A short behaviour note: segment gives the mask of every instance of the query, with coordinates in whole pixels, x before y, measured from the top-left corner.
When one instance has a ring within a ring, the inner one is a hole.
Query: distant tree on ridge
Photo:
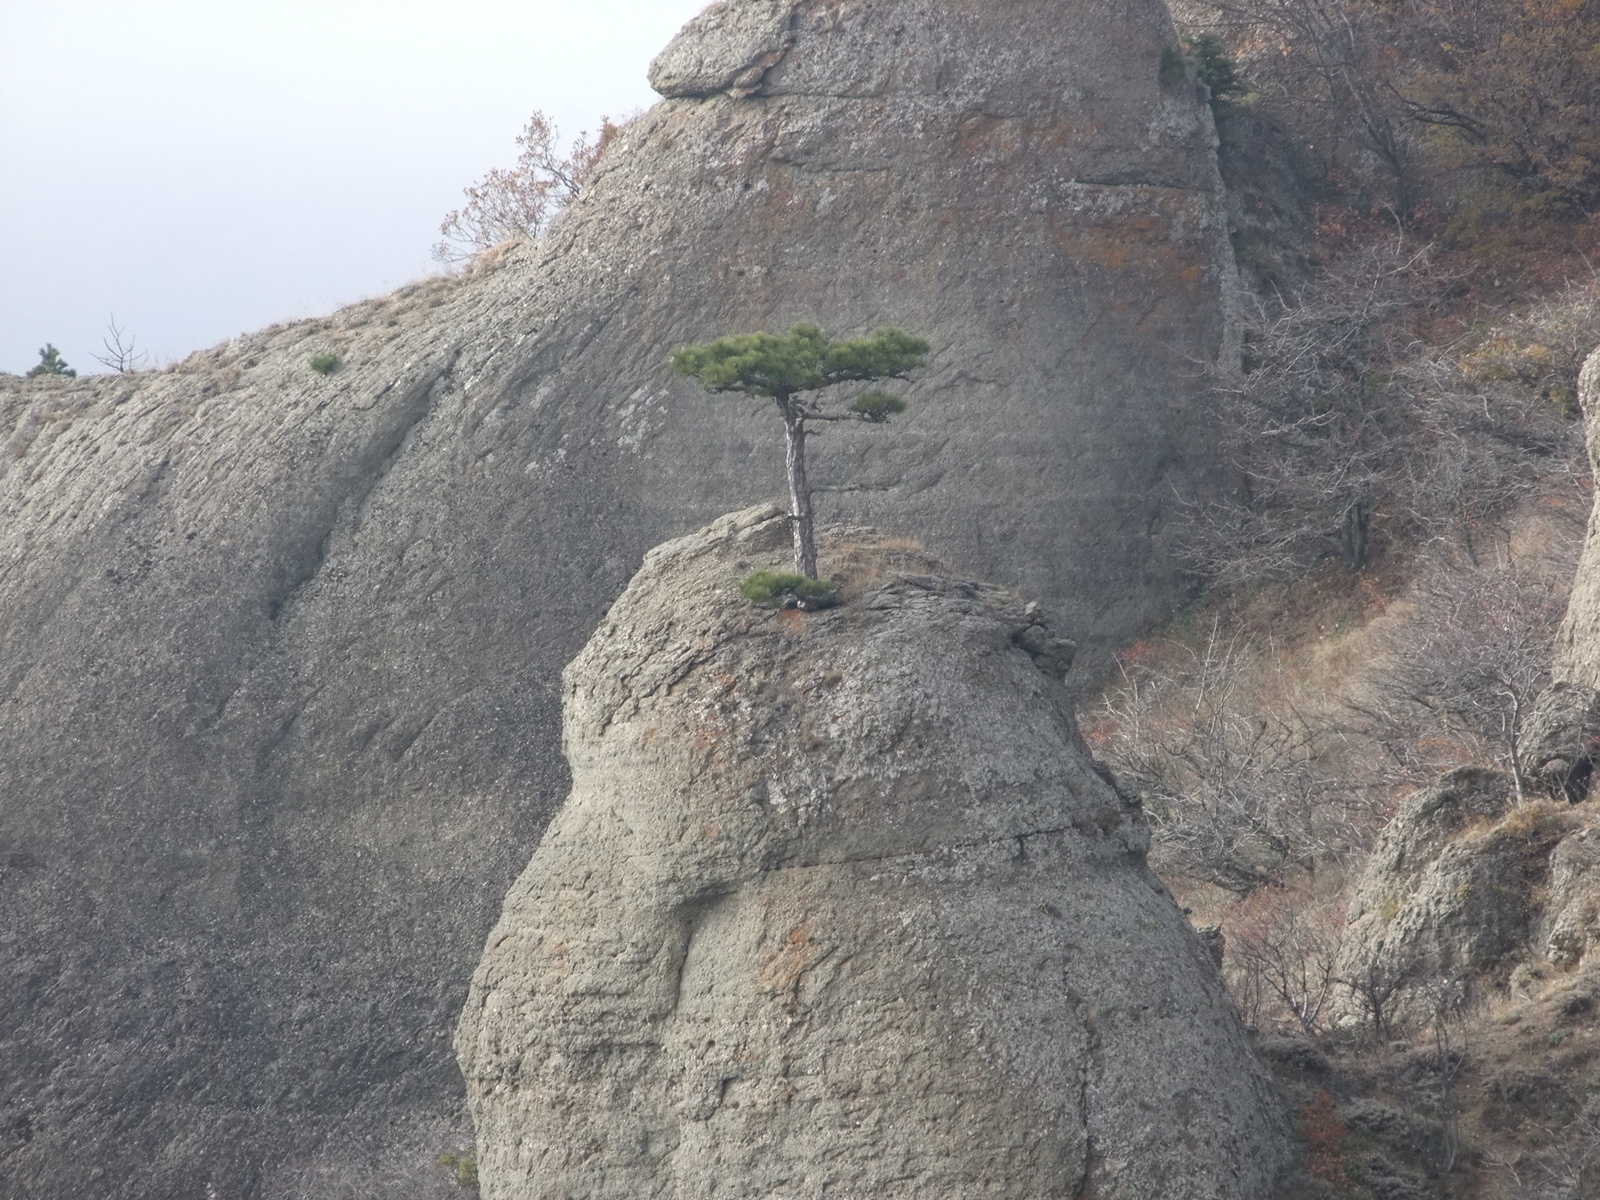
[[[77,373],[61,356],[60,351],[48,342],[45,347],[39,350],[40,362],[26,373],[26,377],[51,376],[75,377]]]

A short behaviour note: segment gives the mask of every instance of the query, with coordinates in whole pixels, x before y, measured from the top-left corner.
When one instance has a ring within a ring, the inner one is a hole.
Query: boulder
[[[971,1197],[1095,1196],[1104,1200],[1264,1198],[1287,1155],[1284,1124],[1209,955],[1144,859],[1149,835],[1143,815],[1097,773],[1078,735],[1057,657],[1028,649],[1056,640],[1035,610],[1001,589],[937,573],[868,533],[837,534],[826,543],[845,603],[822,612],[756,610],[737,590],[749,570],[781,565],[789,549],[788,525],[776,509],[753,509],[655,549],[564,675],[564,743],[573,789],[508,898],[478,967],[455,1041],[478,1132],[480,1185],[491,1200],[726,1196]]]
[[[1208,110],[1194,83],[1160,79],[1173,28],[1160,0],[1003,0],[978,6],[935,0],[738,1],[697,20],[656,65],[667,99],[623,130],[576,201],[538,243],[503,248],[467,270],[313,320],[245,335],[163,372],[67,380],[0,380],[0,1141],[8,1194],[25,1198],[298,1195],[303,1180],[345,1171],[351,1190],[379,1193],[399,1167],[452,1188],[432,1160],[459,1147],[419,1133],[460,1120],[463,1092],[447,1045],[484,932],[570,782],[558,749],[561,672],[651,546],[737,506],[783,495],[780,424],[760,406],[702,394],[666,369],[672,347],[733,331],[813,320],[840,337],[897,324],[932,341],[936,358],[908,392],[912,412],[887,430],[830,431],[813,458],[821,514],[923,539],[965,573],[1022,587],[1057,611],[1089,674],[1107,646],[1171,611],[1187,585],[1167,553],[1169,499],[1208,487],[1218,463],[1194,417],[1204,366],[1229,348],[1231,261]]]
[[[1594,912],[1589,844],[1579,815],[1544,799],[1515,804],[1510,779],[1501,772],[1463,767],[1407,798],[1381,836],[1358,881],[1336,977],[1388,1002],[1387,1017],[1425,1017],[1429,996],[1441,982],[1456,988],[1458,997],[1484,983],[1503,984],[1515,964],[1531,955],[1576,961],[1586,944]]]
[[[1547,959],[1559,969],[1579,966],[1600,939],[1600,832],[1591,813],[1587,824],[1564,836],[1551,852],[1548,891],[1544,911],[1544,952]]]

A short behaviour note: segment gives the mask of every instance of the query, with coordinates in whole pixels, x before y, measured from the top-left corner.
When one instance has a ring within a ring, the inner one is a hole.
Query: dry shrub
[[[1332,175],[1344,177],[1358,195],[1390,202],[1406,216],[1483,179],[1514,191],[1520,208],[1586,215],[1600,198],[1600,4],[1593,0],[1288,0],[1181,0],[1173,6],[1180,22],[1221,35],[1238,58],[1256,104],[1323,154]]]
[[[1247,316],[1244,358],[1239,368],[1219,371],[1212,394],[1212,413],[1243,484],[1234,496],[1190,507],[1180,539],[1192,567],[1215,584],[1238,588],[1297,578],[1331,556],[1360,571],[1380,544],[1439,547],[1475,562],[1518,502],[1548,487],[1570,484],[1582,470],[1581,440],[1572,399],[1584,347],[1600,339],[1600,290],[1592,283],[1453,345],[1438,348],[1439,329],[1450,325],[1450,293],[1458,281],[1436,269],[1431,250],[1399,235],[1350,248],[1297,293],[1258,301]]]
[[[1453,767],[1474,762],[1503,766],[1511,773],[1519,800],[1528,782],[1522,753],[1525,722],[1533,703],[1549,681],[1556,632],[1565,610],[1567,572],[1557,572],[1560,582],[1509,563],[1486,567],[1431,565],[1413,587],[1414,616],[1393,625],[1379,643],[1385,659],[1369,674],[1364,696],[1349,701],[1364,734],[1384,749],[1395,781],[1417,785]]]
[[[1217,886],[1242,896],[1276,882],[1289,870],[1344,862],[1367,846],[1383,800],[1366,788],[1344,784],[1324,762],[1325,750],[1341,736],[1333,725],[1300,709],[1272,645],[1255,645],[1242,634],[1224,634],[1219,620],[1196,647],[1177,641],[1141,644],[1119,659],[1121,681],[1084,713],[1085,739],[1114,772],[1121,787],[1138,794],[1155,827],[1151,862],[1162,875]]]
[[[448,214],[439,228],[445,238],[434,247],[434,258],[445,263],[456,263],[508,241],[536,238],[556,214],[580,194],[585,181],[604,150],[621,128],[605,117],[599,134],[591,139],[585,130],[563,151],[558,128],[544,113],[536,110],[516,142],[522,148],[515,168],[492,168],[482,180],[465,190],[466,205]]]
[[[1498,1193],[1510,1200],[1590,1200],[1600,1192],[1600,1114],[1592,1101],[1584,1115],[1560,1128],[1543,1130],[1544,1144],[1512,1154],[1491,1155],[1490,1162],[1497,1170],[1502,1190]]]
[[[1253,1027],[1288,1025],[1310,1038],[1320,1037],[1337,992],[1336,965],[1346,926],[1338,897],[1321,897],[1304,887],[1282,884],[1258,890],[1235,906],[1228,916],[1226,975],[1242,1017]]]
[[[1525,312],[1508,315],[1496,323],[1478,343],[1465,350],[1457,359],[1461,382],[1469,388],[1496,391],[1513,388],[1532,393],[1555,409],[1573,417],[1577,415],[1577,380],[1584,361],[1600,343],[1600,283],[1591,271],[1585,280],[1570,280],[1553,294],[1534,302]]]
[[[1311,1177],[1337,1184],[1347,1183],[1344,1150],[1346,1126],[1338,1114],[1334,1097],[1325,1089],[1319,1089],[1312,1101],[1299,1109],[1300,1132],[1307,1149],[1306,1168]]]
[[[919,541],[886,536],[869,529],[847,528],[825,531],[825,539],[820,548],[820,566],[838,587],[840,597],[846,602],[858,600],[895,577],[902,575],[947,575],[951,569],[943,561],[926,551]]]

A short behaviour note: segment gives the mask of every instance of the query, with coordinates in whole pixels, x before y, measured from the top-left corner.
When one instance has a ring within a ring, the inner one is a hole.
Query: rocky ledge
[[[489,1198],[697,1196],[1236,1198],[1267,1196],[1287,1152],[1281,1119],[1210,958],[1146,863],[1147,823],[1093,768],[1060,681],[1071,651],[1033,606],[1000,589],[947,577],[913,548],[857,532],[830,540],[844,604],[819,613],[754,609],[736,587],[751,569],[782,565],[789,530],[771,507],[736,514],[655,550],[564,676],[564,742],[574,786],[490,934],[456,1038],[478,1133],[482,1189]]]

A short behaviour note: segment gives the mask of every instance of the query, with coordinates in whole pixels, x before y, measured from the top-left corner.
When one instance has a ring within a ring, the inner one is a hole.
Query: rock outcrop
[[[1284,1129],[1211,958],[1145,861],[1146,821],[1096,771],[1079,738],[1061,676],[1061,639],[1009,592],[907,567],[867,535],[831,539],[847,603],[821,613],[759,611],[738,593],[750,569],[783,564],[788,523],[771,508],[739,513],[654,551],[565,674],[564,744],[574,784],[488,939],[456,1040],[478,1131],[480,1182],[490,1200],[726,1196],[1224,1198],[1265,1196],[1285,1156]]]
[[[470,272],[309,322],[243,337],[160,374],[0,384],[0,1166],[15,1197],[258,1195],[293,1191],[284,1170],[365,1169],[403,1151],[421,1178],[439,1151],[410,1132],[460,1109],[448,1040],[482,936],[569,780],[557,750],[558,675],[651,545],[781,489],[780,433],[770,415],[671,380],[664,364],[672,346],[734,330],[813,320],[842,336],[893,323],[929,338],[938,350],[902,426],[828,438],[815,459],[822,514],[921,537],[965,572],[1023,587],[1055,608],[1086,653],[1169,611],[1184,586],[1163,552],[1165,498],[1205,486],[1215,466],[1190,412],[1200,367],[1227,344],[1230,262],[1207,109],[1192,82],[1160,80],[1173,29],[1160,1],[951,0],[739,0],[698,20],[655,67],[667,100],[626,128],[578,201],[540,242],[491,255]],[[307,364],[326,352],[341,365],[325,378]]]
[[[1600,898],[1600,860],[1590,806],[1573,809],[1543,797],[1517,804],[1509,777],[1498,771],[1462,767],[1407,798],[1383,834],[1365,866],[1349,912],[1350,922],[1336,974],[1355,988],[1352,1004],[1377,998],[1389,1008],[1384,1018],[1427,1018],[1441,983],[1458,987],[1462,997],[1487,985],[1504,985],[1515,968],[1531,961],[1565,969],[1578,965],[1598,937],[1596,903]]]
[[[1600,498],[1598,494],[1585,545],[1571,593],[1566,616],[1560,632],[1552,683],[1539,700],[1526,721],[1522,752],[1525,763],[1551,786],[1579,796],[1588,788],[1594,760],[1600,747]],[[1600,472],[1600,350],[1586,360],[1579,379],[1579,397],[1585,417],[1588,449],[1592,467]]]

